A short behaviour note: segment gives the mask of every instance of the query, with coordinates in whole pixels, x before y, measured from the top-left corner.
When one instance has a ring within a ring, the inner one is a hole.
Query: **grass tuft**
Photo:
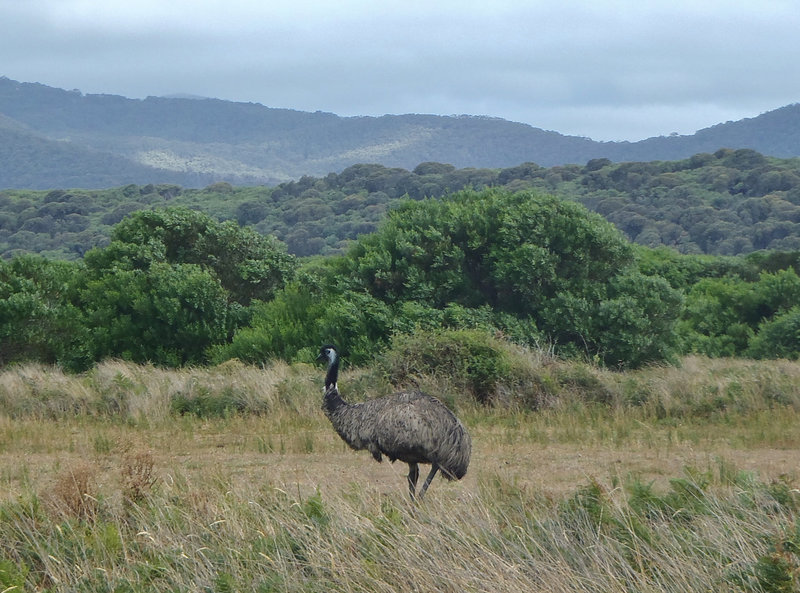
[[[128,504],[140,504],[146,500],[158,482],[158,478],[155,472],[155,462],[153,452],[149,450],[129,448],[124,452],[120,471],[124,501]]]
[[[90,521],[95,519],[98,507],[98,493],[96,481],[96,473],[93,467],[83,462],[75,466],[67,468],[58,474],[50,492],[51,500],[58,512],[67,517],[72,517]]]

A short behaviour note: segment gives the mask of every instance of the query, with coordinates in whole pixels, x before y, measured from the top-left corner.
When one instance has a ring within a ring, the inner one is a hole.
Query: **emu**
[[[368,450],[376,461],[381,462],[384,455],[392,462],[399,460],[409,464],[408,484],[411,501],[422,500],[433,478],[439,470],[447,480],[461,479],[466,473],[471,456],[471,438],[460,420],[439,400],[421,391],[403,391],[361,403],[350,404],[341,397],[338,388],[339,355],[333,346],[327,344],[321,348],[318,359],[328,360],[322,409],[339,435],[354,450]],[[419,464],[431,464],[431,469],[418,495],[416,490],[419,473]]]

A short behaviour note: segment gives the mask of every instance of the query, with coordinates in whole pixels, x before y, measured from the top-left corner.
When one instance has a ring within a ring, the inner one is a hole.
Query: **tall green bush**
[[[93,250],[85,256],[86,282],[81,294],[81,306],[86,316],[94,360],[116,356],[139,362],[147,361],[165,365],[197,364],[205,362],[209,348],[226,342],[246,317],[246,307],[253,298],[270,299],[294,273],[294,260],[274,238],[261,236],[232,222],[220,223],[201,213],[182,208],[134,212],[113,228],[111,245]]]
[[[501,381],[508,381],[512,362],[507,351],[508,345],[490,334],[480,330],[442,330],[421,332],[415,335],[405,334],[396,336],[388,350],[382,358],[384,367],[392,384],[406,383],[421,375],[438,375],[448,377],[454,381],[456,387],[471,394],[479,402],[486,403],[492,400]]]
[[[95,360],[111,357],[170,366],[205,362],[205,350],[213,344],[224,342],[232,329],[230,322],[230,310],[226,292],[214,276],[197,265],[154,263],[146,270],[110,270],[89,281],[81,296],[91,337],[90,346]]]
[[[676,346],[673,330],[679,311],[680,297],[666,282],[639,276],[632,282],[635,269],[633,247],[609,223],[577,204],[532,192],[511,193],[499,190],[459,192],[440,200],[408,202],[392,213],[376,233],[360,239],[335,269],[351,290],[366,290],[376,298],[393,306],[410,302],[440,310],[456,305],[473,311],[487,306],[498,314],[511,315],[532,327],[528,342],[543,337],[563,352],[578,352],[597,358],[607,365],[635,366],[673,356]],[[609,330],[606,324],[624,320],[622,326]]]
[[[301,360],[309,362],[315,359],[321,344],[332,343],[354,364],[361,364],[371,359],[388,341],[391,334],[394,317],[388,305],[365,293],[346,292],[339,294],[326,294],[310,289],[307,285],[292,284],[270,301],[254,303],[251,308],[251,319],[249,325],[237,331],[230,343],[211,348],[211,357],[216,363],[235,357],[245,362],[261,363],[274,357],[290,361]]]
[[[76,305],[79,280],[83,272],[82,264],[74,262],[50,261],[38,256],[24,255],[9,261],[0,261],[0,365],[27,360],[34,360],[49,364],[60,364],[71,370],[82,370],[92,362],[87,346],[88,338],[83,311]]]
[[[746,354],[753,357],[762,359],[771,358],[785,358],[795,360],[800,356],[800,304],[777,316],[760,324],[758,333],[750,342]]]
[[[800,348],[793,341],[791,331],[794,316],[791,312],[800,300],[800,277],[790,268],[772,273],[761,273],[756,281],[748,281],[738,276],[728,276],[721,278],[704,278],[696,283],[687,291],[686,302],[679,328],[687,352],[694,352],[712,356],[754,356],[759,357],[790,356]]]
[[[250,228],[242,227],[231,221],[219,222],[205,214],[185,208],[167,208],[156,210],[146,210],[132,213],[113,228],[111,246],[91,256],[92,265],[107,267],[125,251],[126,246],[144,247],[159,260],[175,264],[195,264],[212,271],[233,301],[246,305],[253,299],[267,300],[294,275],[295,258],[287,254],[285,246],[272,236],[258,234]],[[145,260],[135,267],[147,267]]]

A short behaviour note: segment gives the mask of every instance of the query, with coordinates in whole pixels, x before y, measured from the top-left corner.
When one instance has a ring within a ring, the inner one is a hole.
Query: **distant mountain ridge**
[[[0,77],[0,188],[43,189],[73,187],[98,188],[130,184],[171,183],[198,188],[220,180],[239,185],[272,185],[306,175],[322,176],[362,162],[412,169],[421,162],[434,161],[461,167],[504,168],[531,161],[546,167],[567,164],[583,164],[598,157],[617,162],[681,159],[722,148],[750,148],[769,156],[786,157],[800,156],[800,105],[792,104],[749,119],[719,124],[686,136],[655,137],[637,142],[599,142],[496,118],[472,116],[390,115],[379,117],[342,117],[329,113],[270,108],[259,104],[190,97],[151,97],[141,100],[102,94],[85,94],[34,83],[23,83]]]

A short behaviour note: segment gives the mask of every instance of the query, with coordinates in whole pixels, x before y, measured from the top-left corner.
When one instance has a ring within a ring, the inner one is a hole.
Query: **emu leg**
[[[439,469],[438,465],[434,463],[432,466],[431,470],[426,479],[423,485],[419,494],[419,500],[422,501],[423,497],[431,482],[435,475]]]
[[[409,472],[407,476],[410,496],[413,502],[415,498],[415,492],[417,483],[419,476],[419,468],[417,463],[409,463]]]

